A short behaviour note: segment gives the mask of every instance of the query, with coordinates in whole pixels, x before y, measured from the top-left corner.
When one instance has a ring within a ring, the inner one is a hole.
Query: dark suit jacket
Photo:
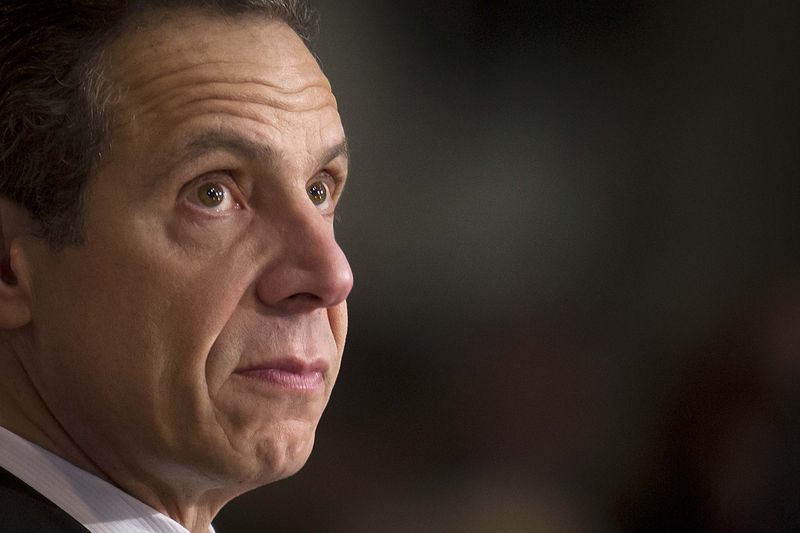
[[[73,518],[39,493],[29,486],[5,470],[0,467],[0,533],[85,533],[89,531]]]

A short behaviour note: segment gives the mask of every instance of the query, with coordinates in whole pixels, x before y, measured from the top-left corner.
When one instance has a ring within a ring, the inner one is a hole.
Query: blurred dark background
[[[395,2],[316,0],[322,16],[317,51],[337,95],[353,151],[350,183],[336,231],[355,271],[356,286],[350,300],[350,332],[342,372],[307,465],[297,476],[239,498],[215,521],[219,532],[436,532],[800,531],[800,141],[800,3],[795,1],[551,2],[439,0]]]

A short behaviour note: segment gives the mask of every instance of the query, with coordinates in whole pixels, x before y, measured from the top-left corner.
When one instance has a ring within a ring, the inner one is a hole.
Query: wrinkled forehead
[[[190,10],[156,10],[138,16],[129,22],[118,37],[104,53],[104,66],[110,81],[121,86],[124,91],[137,90],[147,93],[147,86],[171,77],[177,77],[204,69],[217,72],[235,81],[256,81],[273,87],[278,91],[291,92],[303,87],[312,86],[330,90],[330,86],[313,55],[299,36],[283,21],[258,13],[248,13],[231,16],[214,12]]]

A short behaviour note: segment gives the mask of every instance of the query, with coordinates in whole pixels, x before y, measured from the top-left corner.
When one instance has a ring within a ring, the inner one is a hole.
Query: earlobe
[[[20,328],[28,324],[31,319],[30,298],[26,287],[18,281],[14,268],[14,262],[10,254],[4,251],[2,259],[2,267],[0,278],[0,330],[11,330]]]
[[[10,254],[4,254],[0,262],[0,281],[6,284],[13,285],[17,285],[18,281],[14,272],[11,266]]]
[[[12,219],[20,217],[20,208],[13,205],[4,197],[0,202],[0,330],[12,330],[22,328],[31,321],[31,302],[27,277],[27,262],[15,234],[19,221]]]

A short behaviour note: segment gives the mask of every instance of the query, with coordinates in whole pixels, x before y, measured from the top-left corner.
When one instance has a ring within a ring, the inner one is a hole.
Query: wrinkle
[[[238,113],[231,110],[226,110],[225,115],[226,119],[231,118],[248,122],[253,123],[259,127],[270,129],[273,135],[278,136],[283,131],[278,124],[265,123],[262,117],[256,115],[252,116],[242,113],[240,109]],[[195,112],[186,116],[186,118],[180,121],[176,121],[177,127],[174,129],[189,129],[183,126],[190,122],[200,121],[206,117],[219,117],[220,113],[218,109],[217,111]]]
[[[228,101],[232,104],[250,104],[266,106],[276,109],[289,112],[302,112],[319,111],[327,107],[336,108],[336,100],[318,84],[306,87],[299,92],[282,94],[295,96],[292,98],[283,98],[259,93],[256,88],[244,87],[237,91],[232,89],[236,84],[218,82],[211,86],[201,87],[188,91],[174,91],[175,94],[168,94],[161,98],[152,99],[142,98],[142,103],[132,102],[132,107],[137,107],[141,113],[148,113],[154,110],[173,111],[186,106],[207,101]],[[203,91],[209,94],[197,96]]]
[[[219,65],[226,65],[232,67],[225,72],[230,76],[230,81],[235,83],[242,82],[248,82],[257,83],[283,92],[282,85],[270,81],[270,77],[275,76],[274,70],[294,71],[278,77],[283,81],[301,80],[304,74],[311,74],[315,70],[307,66],[302,65],[292,66],[277,66],[261,65],[248,62],[218,61],[205,61],[201,63],[194,63],[181,67],[168,68],[165,70],[163,65],[159,68],[160,72],[156,75],[145,80],[135,77],[125,85],[129,91],[136,91],[153,84],[176,77],[193,70],[199,70],[198,74],[209,73],[219,77],[220,73]],[[330,86],[327,80],[320,79],[318,84],[330,91]],[[245,75],[241,72],[249,68],[262,74],[253,74]],[[292,92],[298,89],[291,87],[287,87],[286,92]],[[268,77],[262,73],[270,73]]]

